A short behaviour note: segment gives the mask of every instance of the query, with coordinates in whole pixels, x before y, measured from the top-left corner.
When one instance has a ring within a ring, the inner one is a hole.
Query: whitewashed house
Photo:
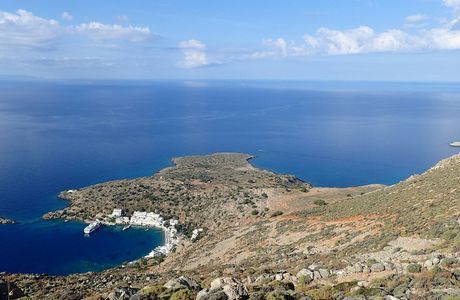
[[[114,209],[111,215],[111,217],[116,218],[124,216],[122,215],[124,214],[122,209]]]

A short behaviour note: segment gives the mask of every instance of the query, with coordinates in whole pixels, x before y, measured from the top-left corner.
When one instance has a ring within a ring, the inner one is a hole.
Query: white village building
[[[199,229],[194,229],[192,233],[191,239],[192,241],[196,240],[199,236],[202,231],[203,233],[203,229],[201,228],[197,228]]]
[[[111,217],[117,218],[118,217],[122,217],[123,215],[123,210],[121,209],[114,209],[111,215]]]
[[[145,226],[149,226],[162,227],[164,222],[164,220],[162,216],[156,213],[150,212],[145,212],[135,211],[131,217],[130,222],[130,224],[134,225]]]

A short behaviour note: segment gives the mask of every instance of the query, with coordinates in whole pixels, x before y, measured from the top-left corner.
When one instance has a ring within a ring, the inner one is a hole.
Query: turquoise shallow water
[[[137,230],[121,231],[117,228],[104,228],[87,240],[82,235],[84,224],[40,221],[41,214],[64,207],[66,203],[55,198],[59,192],[113,179],[143,176],[170,165],[170,157],[226,151],[243,152],[256,155],[254,165],[283,173],[291,173],[318,186],[347,186],[374,183],[391,184],[428,168],[441,159],[459,152],[447,144],[453,140],[460,140],[460,88],[458,84],[423,83],[241,82],[1,82],[0,87],[0,216],[17,219],[21,224],[0,227],[0,271],[61,274],[103,269],[144,255],[164,240],[161,232]]]

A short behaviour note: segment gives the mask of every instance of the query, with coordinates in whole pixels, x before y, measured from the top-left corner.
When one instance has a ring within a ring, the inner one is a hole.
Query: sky
[[[199,79],[316,80],[434,81],[460,81],[460,0],[282,0],[237,0],[227,1],[205,0],[138,0],[124,1],[102,0],[2,0],[0,4],[0,76],[13,78],[24,76],[53,79]]]

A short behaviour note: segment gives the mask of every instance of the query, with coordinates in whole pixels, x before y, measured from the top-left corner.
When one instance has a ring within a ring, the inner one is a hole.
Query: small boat
[[[148,228],[146,229],[145,230],[145,231],[149,231],[151,229]]]
[[[131,224],[124,226],[122,230],[124,231],[130,228],[131,226]]]
[[[101,224],[101,222],[97,220],[88,225],[88,226],[84,228],[84,233],[89,235],[91,233],[100,228]]]
[[[460,147],[460,142],[456,141],[458,142],[453,142],[449,145],[452,147]]]

